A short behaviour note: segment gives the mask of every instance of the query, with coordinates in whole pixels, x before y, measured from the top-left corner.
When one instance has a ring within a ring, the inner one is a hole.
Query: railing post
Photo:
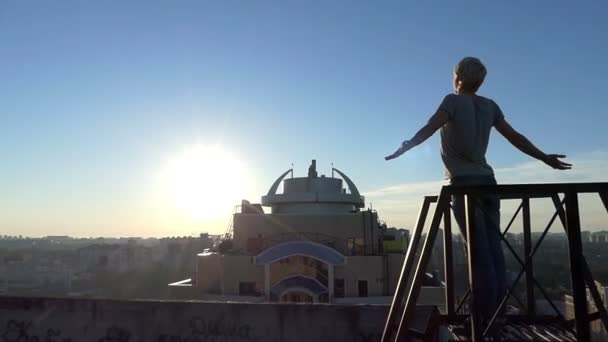
[[[476,196],[471,194],[466,194],[466,215],[467,237],[467,245],[470,289],[471,289],[470,301],[471,337],[473,342],[479,342],[483,340],[479,306],[479,284],[478,285],[475,276],[477,271],[474,262],[478,258],[474,244],[476,233]]]
[[[455,313],[454,296],[454,285],[452,241],[451,218],[451,209],[450,205],[447,205],[444,210],[444,261],[445,294],[446,298],[446,312],[449,320],[453,318]]]
[[[332,264],[328,264],[328,275],[327,279],[328,285],[328,302],[333,304],[334,300],[334,265]]]
[[[590,335],[585,284],[584,261],[582,250],[581,232],[578,199],[576,192],[566,193],[565,201],[568,242],[572,288],[575,314],[575,323],[577,338],[578,341],[590,341]]]
[[[584,268],[585,280],[598,311],[599,311],[601,319],[605,329],[608,331],[608,313],[604,305],[604,301],[601,297],[597,288],[591,272],[589,267],[585,259],[583,257],[583,264]],[[563,208],[563,206],[560,202],[559,196],[556,193],[552,198],[557,213],[567,234],[567,227],[565,214]],[[600,196],[605,206],[608,211],[608,197],[606,201],[600,192]]]
[[[397,331],[397,341],[407,341],[407,336],[409,328],[409,324],[413,319],[416,304],[420,291],[421,286],[432,251],[443,215],[445,206],[449,205],[449,199],[450,195],[444,186],[439,196],[428,233],[424,242],[406,301]]]
[[[530,212],[530,202],[529,198],[522,198],[522,205],[523,231],[524,235],[524,260],[526,260],[530,257],[532,250],[532,244]],[[534,290],[534,283],[533,262],[531,261],[526,264],[525,272],[526,276],[527,309],[528,316],[533,318],[536,314]]]
[[[602,202],[606,210],[608,211],[608,193],[606,192],[600,192],[599,195]]]
[[[388,342],[391,338],[396,327],[395,320],[396,322],[397,315],[400,311],[403,298],[405,293],[405,289],[411,272],[418,246],[426,220],[431,202],[432,201],[426,196],[420,209],[415,229],[411,237],[403,264],[402,269],[393,298],[393,299],[385,325],[381,341],[384,342]]]

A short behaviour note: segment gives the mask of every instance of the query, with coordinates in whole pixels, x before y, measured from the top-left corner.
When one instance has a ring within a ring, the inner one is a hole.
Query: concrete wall
[[[377,220],[377,214],[364,211],[357,213],[346,213],[310,215],[290,214],[234,214],[234,250],[246,252],[248,239],[257,239],[259,234],[264,238],[278,237],[282,234],[303,233],[316,233],[337,238],[335,248],[343,254],[349,254],[346,239],[359,238],[365,242],[367,253],[378,253],[378,241],[381,237],[381,231],[378,227]]]
[[[359,295],[358,290],[358,280],[367,281],[368,291],[368,296],[383,296],[388,294],[385,291],[385,264],[383,256],[349,256],[344,266],[335,267],[335,278],[343,278],[345,286],[345,297],[356,297]]]
[[[256,290],[262,295],[264,291],[264,267],[253,264],[253,257],[249,256],[221,255],[214,254],[212,255],[199,255],[196,283],[189,287],[171,287],[171,298],[178,299],[204,299],[203,294],[214,294],[239,295],[239,282],[255,282]],[[364,280],[368,281],[368,296],[385,296],[394,294],[397,281],[401,271],[404,255],[400,254],[389,254],[385,255],[365,256],[349,256],[345,265],[336,266],[334,277],[344,279],[345,287],[345,297],[358,297],[358,280]],[[297,265],[276,263],[271,265],[271,287],[287,275],[297,273],[314,278],[316,274],[316,269],[309,267],[304,268]]]
[[[213,253],[204,253],[196,256],[197,260],[197,266],[195,271],[196,275],[195,281],[197,289],[202,293],[213,293],[218,294],[222,293],[222,281],[221,276],[223,273],[221,255]]]
[[[403,266],[405,255],[403,254],[387,254],[388,269],[387,280],[388,281],[389,295],[393,295],[395,292]]]
[[[143,341],[147,342],[250,341],[349,341],[357,342],[375,341],[379,339],[388,307],[384,306],[334,306],[319,304],[258,304],[203,302],[153,301],[124,301],[81,299],[55,299],[0,297],[0,340],[7,342],[26,342],[43,341],[70,342],[79,341],[112,342]]]
[[[368,284],[368,296],[384,296],[393,294],[401,271],[404,255],[400,254],[386,254],[388,255],[364,256],[349,256],[345,265],[335,267],[335,278],[342,278],[345,282],[345,296],[350,297],[358,297],[358,280],[366,280]],[[208,277],[214,278],[219,276],[222,288],[219,293],[227,295],[239,295],[239,281],[255,282],[257,290],[262,294],[264,285],[264,267],[252,264],[253,258],[249,256],[241,256],[225,255],[220,257],[219,271],[200,261],[212,256],[199,256],[199,267],[206,267],[197,270],[198,284],[202,284],[209,282]],[[202,299],[202,293],[216,293],[207,288],[200,288],[199,285],[194,285],[199,288],[195,291],[186,289],[175,290],[173,298],[181,299],[194,298]],[[277,268],[290,266],[272,264],[272,285],[274,285],[284,272],[280,272]],[[303,271],[301,273],[315,278],[315,274]],[[294,271],[290,269],[291,274]],[[192,297],[187,295],[195,295]]]
[[[239,282],[254,282],[256,285],[256,290],[262,295],[264,288],[264,268],[253,263],[253,257],[244,255],[223,255],[212,253],[207,254],[198,254],[197,259],[196,280],[192,286],[196,291],[185,289],[180,289],[174,288],[172,292],[172,298],[180,299],[184,299],[191,294],[196,295],[193,298],[201,299],[203,294],[239,295]]]
[[[250,256],[244,256],[224,255],[222,258],[222,268],[221,272],[223,281],[223,294],[230,295],[239,295],[239,282],[252,282],[256,283],[256,290],[262,295],[264,291],[264,266],[254,265],[254,258]]]

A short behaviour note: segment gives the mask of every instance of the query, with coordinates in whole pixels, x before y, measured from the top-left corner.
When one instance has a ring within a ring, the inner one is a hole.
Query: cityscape
[[[225,234],[156,238],[74,238],[66,236],[29,237],[0,235],[0,296],[31,298],[66,298],[96,300],[200,301],[222,303],[321,303],[357,307],[361,305],[391,305],[397,292],[400,271],[413,238],[413,229],[388,227],[379,217],[379,213],[365,207],[365,201],[353,181],[343,171],[333,168],[330,177],[318,174],[316,160],[312,160],[306,177],[295,177],[291,168],[279,176],[258,204],[244,199],[233,215]],[[544,239],[535,253],[531,269],[542,294],[533,298],[535,314],[549,316],[556,313],[570,319],[574,317],[571,271],[563,266],[570,261],[568,235],[560,232],[543,233],[530,231],[531,246]],[[433,306],[446,315],[446,288],[450,286],[458,298],[465,298],[469,285],[468,277],[458,276],[449,286],[445,272],[443,230],[439,230],[422,284],[419,304]],[[507,284],[514,284],[507,306],[508,314],[517,315],[529,310],[530,303],[523,307],[521,301],[530,292],[527,284],[518,280],[527,246],[526,233],[506,232],[504,244],[507,264]],[[606,301],[608,278],[608,231],[583,231],[581,235],[582,248],[602,299]],[[469,269],[462,235],[452,235],[452,266],[454,274],[465,275]],[[593,337],[599,341],[608,337],[599,321],[591,324]],[[191,318],[203,326],[193,330],[192,335],[208,334],[210,327]],[[243,327],[243,336],[249,336],[249,328]],[[19,333],[25,333],[26,327],[18,326]],[[423,233],[420,240],[426,240],[428,233]]]
[[[182,278],[193,278],[195,266],[195,256],[206,250],[212,250],[222,236],[203,234],[197,237],[135,238],[73,238],[66,236],[51,236],[39,238],[0,235],[0,295],[91,297],[110,298],[170,299],[170,293],[168,285]],[[540,283],[550,285],[546,289],[553,299],[563,299],[570,286],[569,271],[562,266],[568,262],[566,233],[549,233],[535,258],[535,274]],[[585,254],[597,281],[608,285],[608,231],[595,232],[583,231]],[[442,244],[437,241],[429,271],[442,278],[443,266]],[[457,268],[466,273],[463,242],[459,235],[454,235],[456,256],[455,263]],[[523,250],[523,233],[510,234],[506,238],[517,251]],[[519,270],[517,262],[505,251],[510,269],[513,273]],[[400,229],[407,241],[410,233],[408,229]],[[400,252],[405,253],[407,245],[402,243]],[[462,287],[466,285],[466,278],[459,278]],[[541,233],[533,233],[534,242]]]
[[[531,2],[485,1],[481,2],[230,0],[30,1],[2,0],[0,8],[0,342],[604,342],[608,339],[608,158],[606,98],[608,2],[536,1]]]
[[[401,228],[390,227],[380,219],[380,213],[367,207],[355,183],[342,171],[332,167],[331,178],[317,172],[317,162],[313,159],[305,177],[294,177],[294,168],[281,173],[258,203],[243,200],[232,215],[227,231],[219,236],[201,232],[198,236],[151,238],[131,237],[127,238],[51,236],[38,238],[4,235],[0,236],[0,297],[39,299],[52,306],[52,300],[123,301],[150,301],[158,303],[169,301],[234,304],[328,304],[353,310],[362,316],[361,305],[394,306],[405,270],[412,248],[422,261],[424,250],[415,246],[417,240],[427,240],[434,228],[416,237],[413,227]],[[507,271],[506,285],[510,287],[504,308],[509,315],[534,314],[549,317],[556,314],[567,319],[576,318],[576,301],[572,295],[572,271],[564,266],[571,262],[572,247],[566,232],[555,232],[505,232],[503,244]],[[465,242],[461,234],[452,234],[451,244],[446,244],[444,231],[440,227],[422,281],[417,302],[419,315],[429,306],[443,315],[450,315],[448,288],[463,304],[470,287],[469,270]],[[580,237],[585,259],[602,302],[606,303],[608,278],[608,231],[581,230]],[[224,318],[212,323],[199,315],[187,318],[191,334],[162,333],[156,337],[161,341],[207,338],[249,339],[252,326],[236,321],[220,328]],[[18,341],[18,336],[30,336],[30,321],[9,320],[3,336],[13,336],[7,341]],[[458,330],[434,325],[428,321],[425,328],[425,338],[450,340],[449,335],[459,336]],[[513,341],[526,336],[551,334],[549,327],[524,333],[508,325],[503,334]],[[127,342],[131,333],[123,327],[111,326],[100,341],[121,336]],[[602,323],[596,320],[590,324],[591,337],[598,342],[608,337]],[[359,330],[355,339],[374,340],[380,338],[378,322],[370,330]],[[532,263],[526,268],[522,262],[532,245],[536,246]],[[597,310],[595,295],[587,288],[587,302]],[[334,322],[342,319],[317,308]],[[571,340],[573,335],[566,334],[556,340]],[[381,321],[385,314],[374,312],[375,319]],[[444,254],[446,246],[451,246],[451,258]],[[532,276],[524,282],[521,277],[523,271]],[[452,268],[452,277],[447,277],[448,263]],[[530,288],[531,278],[539,289]],[[525,305],[520,298],[529,298]]]
[[[0,253],[2,260],[0,267],[0,293],[4,295],[97,297],[114,298],[148,298],[167,299],[167,284],[176,277],[185,276],[194,266],[192,256],[212,246],[216,237],[202,234],[197,237],[171,237],[158,239],[152,238],[71,238],[67,236],[52,236],[41,238],[31,238],[4,236],[0,237]]]

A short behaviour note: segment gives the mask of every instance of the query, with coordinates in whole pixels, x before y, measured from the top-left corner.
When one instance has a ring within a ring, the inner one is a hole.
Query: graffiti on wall
[[[196,316],[190,319],[187,330],[179,334],[159,334],[157,342],[196,342],[219,341],[246,340],[250,338],[251,329],[250,325],[234,322],[236,321],[227,320],[222,316],[216,319],[205,319],[204,317]]]
[[[161,333],[157,337],[157,342],[199,342],[249,340],[252,329],[250,325],[227,320],[222,316],[218,318],[206,318],[199,316],[195,316],[190,319],[185,329],[174,334]],[[73,342],[73,339],[62,334],[62,330],[54,328],[50,328],[44,327],[44,333],[40,334],[36,332],[34,325],[31,321],[22,321],[11,319],[6,324],[3,331],[0,334],[0,342]],[[133,333],[127,329],[112,324],[99,339],[92,339],[98,342],[129,342]]]
[[[133,332],[126,328],[113,324],[109,326],[103,325],[106,329],[101,334],[99,330],[88,330],[86,326],[81,330],[71,325],[64,325],[73,328],[66,332],[54,325],[35,323],[29,320],[9,319],[4,326],[0,326],[0,342],[73,342],[81,340],[103,342],[128,342],[134,340],[148,339],[159,342],[192,342],[247,341],[254,340],[252,333],[253,329],[250,324],[229,319],[222,314],[218,317],[194,316],[181,324],[183,328],[167,333],[158,333],[158,330],[143,332],[139,337],[137,331]],[[380,335],[376,332],[367,333],[359,332],[353,335],[354,342],[368,342],[380,340]],[[80,334],[75,331],[79,330]]]
[[[0,336],[2,342],[72,342],[72,339],[68,337],[62,336],[62,332],[60,329],[48,328],[42,335],[35,334],[32,330],[32,321],[27,321],[9,320],[6,324]]]
[[[100,342],[128,342],[132,333],[127,330],[116,326],[111,326],[111,327],[107,329],[106,334],[97,341]]]

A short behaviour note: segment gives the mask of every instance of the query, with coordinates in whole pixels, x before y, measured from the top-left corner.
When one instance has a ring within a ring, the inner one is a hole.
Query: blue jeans
[[[507,289],[506,278],[506,266],[501,241],[500,218],[500,199],[498,195],[490,194],[479,197],[475,207],[475,224],[476,230],[473,237],[473,245],[477,259],[472,261],[476,271],[474,277],[479,291],[476,300],[482,319],[491,319],[498,307]],[[466,206],[464,196],[452,196],[452,206],[454,215],[465,241],[467,240],[466,221]],[[478,185],[495,185],[497,180],[492,176],[464,176],[451,179],[450,184],[455,186]]]

